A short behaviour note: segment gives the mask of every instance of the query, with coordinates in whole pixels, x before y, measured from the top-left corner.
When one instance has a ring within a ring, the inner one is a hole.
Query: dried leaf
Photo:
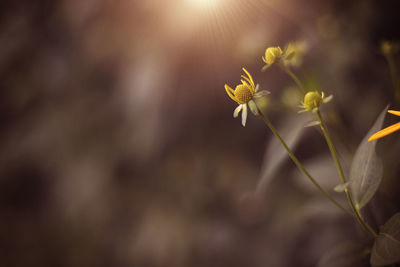
[[[397,213],[389,219],[382,228],[378,236],[375,240],[370,260],[371,265],[376,266],[382,266],[400,262],[400,213]]]
[[[275,175],[275,173],[279,168],[285,160],[289,159],[288,153],[284,148],[276,136],[272,136],[266,150],[264,157],[263,164],[261,172],[261,177],[257,186],[257,192],[264,192]],[[283,125],[279,127],[279,131],[282,137],[291,150],[295,148],[302,136],[304,131],[304,126],[305,120],[304,116],[299,118],[292,118],[285,121]]]
[[[387,110],[387,106],[381,113],[368,133],[360,144],[355,154],[350,170],[350,187],[355,203],[360,209],[369,202],[377,190],[382,179],[383,171],[381,159],[376,154],[375,148],[377,140],[368,143],[368,138],[374,133],[380,130],[382,127]]]

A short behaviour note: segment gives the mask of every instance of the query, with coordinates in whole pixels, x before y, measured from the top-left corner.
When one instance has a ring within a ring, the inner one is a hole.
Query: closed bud
[[[262,58],[264,62],[270,65],[274,63],[281,58],[283,53],[282,49],[278,46],[276,47],[270,47],[266,49],[265,56]]]
[[[324,95],[324,93],[321,94],[317,91],[311,91],[306,94],[304,98],[304,102],[302,103],[302,107],[306,110],[308,111],[313,110],[319,107],[323,101]]]

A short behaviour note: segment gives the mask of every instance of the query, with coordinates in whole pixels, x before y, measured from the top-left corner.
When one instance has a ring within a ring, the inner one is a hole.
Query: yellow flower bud
[[[305,53],[308,49],[307,43],[304,41],[295,41],[297,42],[292,42],[287,45],[284,50],[282,58],[286,59],[285,60],[285,64],[297,67],[297,66],[301,65],[303,58],[303,57]]]
[[[383,54],[390,54],[392,49],[392,45],[389,41],[385,41],[381,43],[381,50]]]
[[[384,55],[388,55],[393,53],[396,52],[396,47],[392,42],[388,41],[383,41],[381,44],[381,48],[380,46],[381,51]]]
[[[263,57],[263,61],[268,64],[270,65],[274,63],[275,62],[280,59],[283,53],[282,49],[278,46],[276,47],[271,47],[267,48],[265,53],[265,57]]]
[[[317,91],[313,91],[307,93],[304,98],[304,102],[302,104],[303,108],[308,111],[312,110],[319,107],[323,101],[324,95],[324,93],[321,94]]]

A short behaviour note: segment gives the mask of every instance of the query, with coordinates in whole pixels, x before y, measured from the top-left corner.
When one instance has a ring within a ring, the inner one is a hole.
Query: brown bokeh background
[[[200,7],[192,0],[148,1],[126,0],[58,0],[16,1],[2,0],[0,7],[0,266],[231,266],[327,266],[344,251],[355,250],[365,241],[363,232],[354,223],[323,198],[295,168],[261,120],[250,114],[245,128],[231,115],[236,104],[224,93],[224,83],[234,86],[239,80],[242,67],[246,67],[263,89],[272,91],[263,108],[272,121],[293,146],[297,154],[322,185],[344,203],[342,196],[331,189],[340,182],[318,129],[301,127],[311,118],[297,113],[293,83],[278,67],[261,74],[261,59],[266,47],[301,40],[308,46],[301,66],[294,68],[310,89],[321,89],[335,97],[323,110],[347,170],[350,166],[353,153],[381,110],[389,103],[393,109],[400,109],[400,103],[395,100],[388,66],[379,49],[381,40],[397,41],[400,37],[397,1],[356,1],[236,0],[204,1]],[[380,191],[366,210],[366,215],[375,228],[399,209],[399,166],[395,146],[399,147],[399,133],[380,142],[380,153],[385,161],[385,175]],[[366,257],[355,259],[351,266],[368,266]],[[386,124],[397,119],[388,116]]]

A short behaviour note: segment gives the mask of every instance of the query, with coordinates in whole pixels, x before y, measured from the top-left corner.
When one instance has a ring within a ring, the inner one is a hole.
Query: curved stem
[[[338,157],[337,153],[330,136],[326,126],[323,120],[319,110],[318,110],[316,114],[320,123],[320,127],[323,133],[329,148],[339,174],[341,180],[344,185],[346,181],[346,180],[340,163]],[[377,237],[377,234],[372,228],[363,218],[361,214],[360,209],[356,207],[349,191],[347,187],[345,189],[345,193],[349,203],[356,216],[355,217],[360,224],[368,233],[372,235],[373,238]]]
[[[351,216],[355,217],[355,215],[345,208],[329,195],[317,182],[304,167],[293,153],[279,134],[275,127],[272,124],[266,116],[262,113],[258,107],[257,106],[258,112],[265,123],[276,137],[277,137],[284,147],[289,155],[289,156],[300,170],[301,171],[306,175],[309,179],[325,197],[329,200],[336,206],[343,211]]]
[[[300,80],[284,63],[281,63],[280,65],[281,69],[287,73],[295,82],[300,89],[301,89],[303,93],[307,93],[306,92],[305,88]]]

